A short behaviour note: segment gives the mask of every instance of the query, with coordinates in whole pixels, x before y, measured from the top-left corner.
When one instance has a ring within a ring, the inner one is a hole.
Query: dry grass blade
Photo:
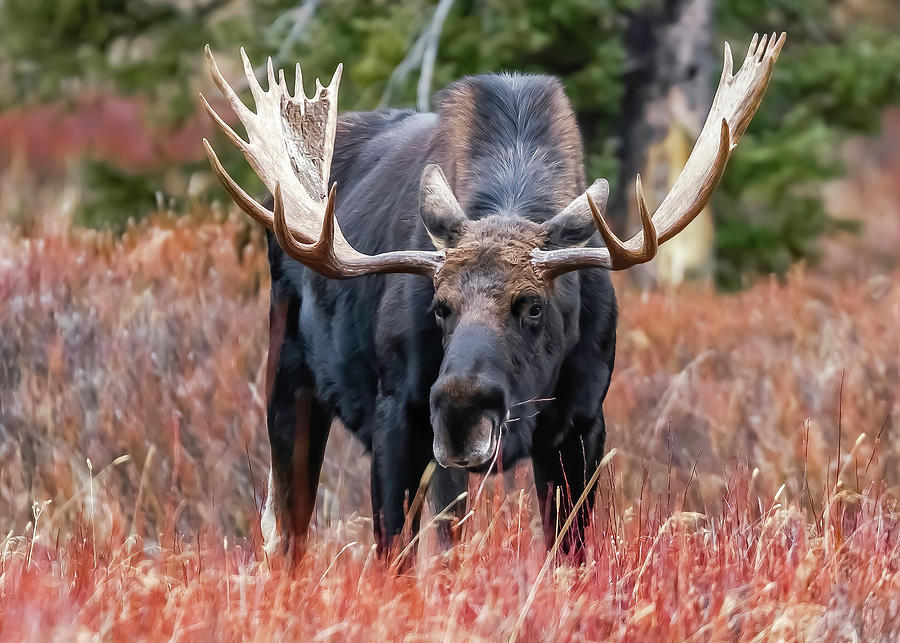
[[[602,472],[617,453],[617,449],[612,449],[602,459],[586,485],[584,490],[575,503],[568,517],[557,534],[554,544],[549,551],[520,612],[508,643],[515,643],[529,611],[533,603],[539,587],[542,580],[556,556],[561,542],[591,491],[597,483]]]

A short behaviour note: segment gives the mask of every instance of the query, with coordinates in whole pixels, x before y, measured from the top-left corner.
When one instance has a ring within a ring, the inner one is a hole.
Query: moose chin
[[[679,233],[701,212],[760,102],[786,36],[754,38],[741,67],[735,74],[727,43],[722,75],[709,114],[682,172],[652,216],[638,176],[634,191],[643,229],[625,242],[613,234],[604,217],[610,187],[602,178],[586,186],[581,141],[574,113],[558,78],[537,75],[493,74],[463,78],[437,94],[435,114],[400,110],[337,113],[341,65],[326,88],[316,81],[314,96],[306,97],[298,64],[293,92],[269,59],[267,90],[262,89],[245,54],[240,52],[256,111],[249,109],[226,82],[207,47],[206,54],[213,79],[247,132],[244,140],[202,99],[207,111],[246,158],[273,197],[266,206],[255,200],[228,175],[208,142],[203,140],[214,171],[240,208],[268,229],[271,294],[266,417],[272,461],[263,527],[267,550],[301,551],[313,509],[326,442],[334,418],[355,434],[372,454],[371,485],[375,538],[384,553],[407,526],[418,530],[418,512],[406,514],[433,458],[439,465],[430,479],[430,500],[439,512],[462,493],[470,471],[488,472],[530,457],[547,538],[552,543],[556,512],[567,508],[553,499],[586,497],[562,547],[578,551],[592,509],[593,489],[585,488],[603,458],[606,429],[602,408],[614,365],[617,310],[609,273],[652,260],[659,245]],[[453,537],[449,521],[441,538]]]

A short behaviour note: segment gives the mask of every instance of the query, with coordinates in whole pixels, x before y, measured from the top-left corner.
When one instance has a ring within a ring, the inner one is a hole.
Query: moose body
[[[270,234],[269,247],[272,279],[271,336],[274,376],[267,416],[277,502],[283,517],[312,506],[313,480],[304,481],[307,497],[296,498],[293,466],[300,466],[317,476],[331,419],[336,416],[372,452],[371,491],[376,532],[383,544],[399,533],[426,466],[434,456],[430,397],[445,357],[444,335],[435,316],[435,289],[431,280],[418,275],[370,275],[342,281],[325,278],[285,254]],[[345,114],[339,118],[331,174],[341,191],[334,214],[350,244],[368,254],[405,249],[431,250],[434,244],[420,216],[420,178],[426,165],[436,162],[446,169],[451,187],[470,219],[498,218],[497,224],[545,223],[585,190],[581,146],[573,113],[558,81],[544,76],[492,75],[464,79],[440,95],[437,115],[393,110]],[[521,328],[494,333],[496,322],[520,324],[513,310],[505,319],[472,324],[464,346],[455,352],[457,372],[495,370],[504,427],[496,466],[508,470],[517,460],[531,456],[547,526],[556,505],[543,502],[558,487],[577,499],[603,452],[605,431],[602,408],[614,362],[616,303],[607,270],[594,269],[561,276],[544,304],[542,338],[524,337]],[[465,476],[451,470],[438,470],[431,500],[440,511],[464,489]],[[491,278],[497,307],[516,301],[515,270],[499,262]],[[294,460],[298,437],[310,436],[306,463]],[[466,432],[465,419],[446,430]],[[485,470],[485,462],[472,462],[469,469]]]
[[[441,510],[464,490],[468,471],[488,472],[531,456],[547,540],[555,539],[556,512],[585,497],[563,545],[579,550],[594,491],[585,487],[600,464],[606,433],[602,409],[615,359],[616,303],[607,270],[621,270],[652,259],[660,245],[680,232],[702,211],[761,99],[786,36],[753,37],[742,67],[734,75],[727,43],[723,72],[710,112],[681,174],[651,217],[638,177],[634,190],[643,230],[623,243],[610,229],[603,216],[609,189],[603,178],[585,188],[582,146],[573,112],[558,79],[505,73],[462,79],[439,94],[436,114],[395,111],[336,114],[341,65],[330,84],[306,98],[298,65],[293,96],[268,61],[268,90],[263,90],[244,52],[243,66],[257,111],[250,111],[224,79],[207,47],[211,76],[248,132],[245,141],[202,99],[209,114],[240,149],[273,196],[271,210],[253,199],[228,175],[208,141],[204,142],[214,172],[243,211],[270,229],[269,252],[272,281],[267,379],[268,425],[272,459],[263,528],[268,550],[301,542],[311,516],[329,428],[336,417],[371,450],[373,519],[381,552],[407,527],[418,529],[417,495],[432,457],[441,465],[432,478],[433,504]]]

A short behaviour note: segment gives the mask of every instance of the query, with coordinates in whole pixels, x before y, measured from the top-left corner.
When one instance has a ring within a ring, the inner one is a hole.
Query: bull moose
[[[208,141],[203,142],[214,171],[238,206],[268,229],[271,278],[270,334],[267,368],[267,419],[272,461],[263,527],[269,551],[303,542],[313,510],[321,464],[332,420],[338,418],[372,453],[371,488],[375,537],[383,552],[409,524],[416,531],[419,517],[407,511],[432,458],[439,464],[431,481],[431,502],[440,509],[464,490],[468,472],[489,472],[530,456],[547,537],[553,539],[557,495],[580,497],[603,455],[606,432],[602,408],[614,365],[617,307],[608,272],[652,260],[659,245],[679,233],[704,207],[761,100],[786,36],[754,36],[742,67],[733,75],[731,52],[726,42],[723,71],[707,120],[681,174],[652,217],[637,177],[635,191],[643,230],[623,243],[603,219],[609,188],[602,178],[585,188],[582,145],[575,116],[558,78],[506,73],[466,77],[438,93],[435,113],[395,110],[337,114],[340,64],[327,88],[317,81],[314,97],[306,98],[298,64],[293,95],[268,59],[268,90],[263,90],[244,51],[240,53],[257,112],[251,111],[223,78],[207,46],[206,57],[214,81],[246,130],[245,141],[201,98],[205,109],[239,148],[273,197],[269,208],[252,198],[227,174]],[[569,549],[578,549],[591,505],[592,490],[570,532]]]

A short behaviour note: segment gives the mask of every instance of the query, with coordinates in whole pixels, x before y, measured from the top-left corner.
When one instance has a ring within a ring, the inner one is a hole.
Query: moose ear
[[[609,194],[609,183],[604,179],[597,179],[586,191],[571,202],[565,209],[543,224],[547,234],[545,247],[564,248],[581,246],[587,243],[596,231],[597,227],[587,200],[587,194],[601,213],[605,213]]]
[[[467,219],[452,191],[441,168],[435,164],[430,164],[423,170],[420,186],[420,216],[433,243],[438,250],[455,246],[462,234]]]

